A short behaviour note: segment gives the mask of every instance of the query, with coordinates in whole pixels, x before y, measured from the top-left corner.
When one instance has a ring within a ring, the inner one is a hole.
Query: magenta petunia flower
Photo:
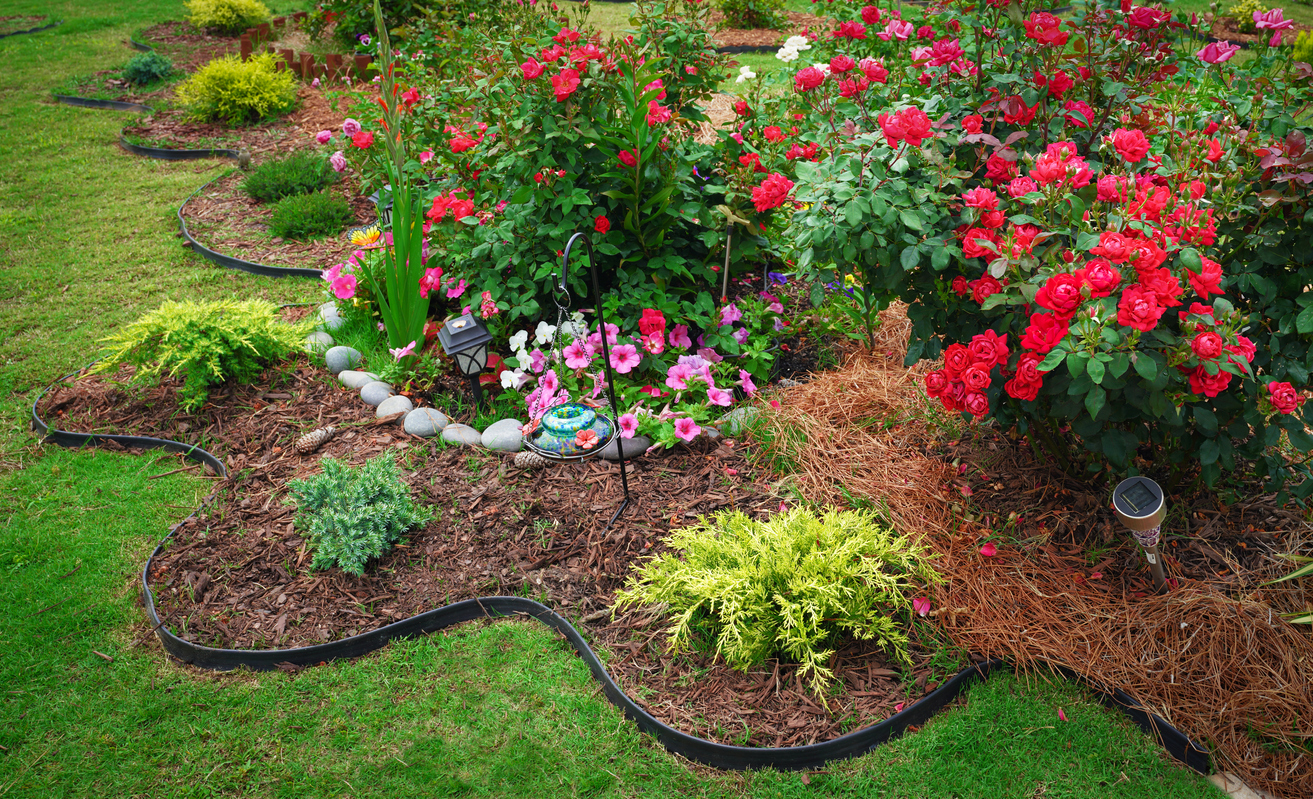
[[[534,349],[530,354],[530,359],[529,366],[530,370],[536,374],[542,372],[546,365],[547,359],[545,354],[540,349]]]
[[[628,439],[633,437],[636,433],[638,429],[638,418],[632,413],[628,413],[621,416],[618,421],[621,437]]]
[[[757,389],[750,373],[745,370],[739,369],[740,384],[748,396],[752,396],[756,393]]]
[[[559,378],[554,370],[548,370],[540,379],[540,385],[543,391],[547,394],[553,394],[560,386]]]
[[[581,341],[576,340],[566,347],[563,352],[566,360],[567,367],[573,369],[583,369],[588,367],[592,362],[594,355],[592,348],[585,343]]]
[[[336,297],[340,299],[349,299],[355,296],[357,285],[357,279],[355,275],[351,274],[340,274],[332,281],[331,286],[333,292]]]
[[[723,326],[739,321],[742,317],[742,313],[733,302],[722,308],[720,325]]]
[[[706,362],[710,364],[719,363],[725,359],[712,348],[705,347],[698,350],[698,355]]]
[[[711,404],[724,407],[732,405],[733,397],[731,392],[713,387],[708,387],[708,400]]]
[[[665,384],[671,388],[677,390],[685,390],[687,387],[687,382],[695,373],[694,369],[689,366],[682,364],[676,364],[668,370]]]
[[[675,432],[677,437],[685,441],[691,441],[695,438],[702,432],[700,428],[692,418],[685,417],[678,419],[675,423]]]
[[[741,345],[746,345],[749,335],[746,328],[738,328],[731,336]]]
[[[668,335],[670,347],[686,349],[692,347],[692,341],[688,334],[688,326],[681,324],[676,324]]]
[[[618,373],[627,374],[638,366],[642,358],[633,344],[616,345],[610,352],[611,365]]]

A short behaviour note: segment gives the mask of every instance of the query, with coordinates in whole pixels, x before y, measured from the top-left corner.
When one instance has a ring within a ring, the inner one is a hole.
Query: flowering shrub
[[[950,409],[1017,425],[1065,458],[1061,435],[1069,432],[1120,470],[1198,468],[1205,482],[1246,463],[1278,490],[1293,476],[1296,496],[1313,494],[1306,467],[1277,451],[1283,441],[1306,453],[1313,443],[1296,411],[1313,362],[1313,277],[1306,217],[1313,162],[1290,109],[1308,101],[1310,71],[1270,49],[1236,72],[1224,43],[1181,59],[1174,44],[1189,25],[1158,8],[1127,3],[1087,5],[1070,20],[988,4],[928,18],[919,29],[875,7],[864,8],[832,33],[791,48],[815,62],[791,73],[782,101],[759,100],[739,135],[758,152],[762,169],[794,181],[789,238],[802,270],[825,282],[851,272],[876,305],[902,298],[915,325],[908,360],[944,355],[944,366],[927,377],[927,389]],[[1198,87],[1197,94],[1164,90],[1174,82]]]

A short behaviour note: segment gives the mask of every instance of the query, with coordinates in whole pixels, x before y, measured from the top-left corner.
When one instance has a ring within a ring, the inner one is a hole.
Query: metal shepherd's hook
[[[569,291],[567,284],[568,268],[571,251],[576,241],[581,240],[585,246],[589,260],[592,287],[602,347],[603,363],[606,379],[606,386],[610,399],[613,423],[616,427],[613,437],[619,462],[624,498],[608,523],[604,531],[609,530],[630,502],[630,496],[627,482],[626,461],[623,446],[623,439],[619,431],[619,414],[616,399],[617,392],[610,363],[608,341],[605,325],[603,304],[597,272],[597,260],[590,240],[586,233],[578,232],[571,237],[564,248],[560,275],[553,275],[556,290],[564,294],[568,303]]]

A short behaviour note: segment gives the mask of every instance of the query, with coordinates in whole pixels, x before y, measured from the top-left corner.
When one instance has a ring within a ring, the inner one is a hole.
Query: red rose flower
[[[1139,270],[1140,284],[1155,293],[1158,304],[1166,308],[1178,306],[1182,304],[1179,297],[1184,293],[1178,278],[1165,268]]]
[[[964,256],[968,258],[984,258],[993,259],[997,254],[997,236],[990,230],[983,228],[971,228],[964,234],[962,245]],[[987,244],[993,245],[992,248],[985,246]]]
[[[1302,402],[1302,398],[1289,382],[1270,381],[1267,385],[1269,397],[1275,409],[1284,414],[1292,414],[1297,410]]]
[[[968,285],[972,291],[972,297],[975,302],[982,304],[988,297],[1001,291],[1002,287],[1001,283],[989,274],[985,274],[980,278],[974,281],[969,282]]]
[[[768,126],[763,131],[763,135],[766,140],[770,142],[775,143],[783,141],[786,137],[780,127],[776,126]]]
[[[1117,321],[1119,325],[1128,326],[1146,333],[1154,328],[1165,311],[1158,303],[1154,292],[1137,284],[1129,287],[1124,291],[1119,302]]]
[[[1210,397],[1215,397],[1227,388],[1233,376],[1230,372],[1219,369],[1215,374],[1209,375],[1202,364],[1191,371],[1189,378],[1190,392]]]
[[[734,110],[737,115],[745,117],[751,115],[751,109],[747,102],[743,100],[739,100],[734,105]]]
[[[997,194],[988,188],[978,187],[965,192],[962,196],[965,207],[982,209],[983,210],[997,210],[999,200]]]
[[[815,89],[824,83],[825,79],[825,74],[818,67],[806,67],[798,72],[795,76],[794,81],[796,90],[800,92],[806,92]]]
[[[1137,129],[1131,129],[1117,128],[1111,136],[1112,144],[1120,156],[1129,163],[1137,163],[1145,158],[1150,148],[1149,143],[1143,132]]]
[[[988,368],[979,363],[975,363],[963,371],[961,378],[969,393],[970,392],[983,392],[989,387],[991,380],[989,373]]]
[[[983,116],[973,114],[965,117],[961,123],[962,129],[969,134],[978,134],[982,132],[982,128]]]
[[[1197,294],[1206,300],[1212,294],[1224,294],[1221,284],[1222,272],[1220,264],[1206,257],[1202,257],[1202,266],[1199,274],[1186,269],[1188,281]]]
[[[632,168],[637,165],[638,161],[636,153],[638,151],[623,150],[618,153],[618,159],[624,166]]]
[[[1026,36],[1043,45],[1060,47],[1066,44],[1068,40],[1068,34],[1060,31],[1061,20],[1052,14],[1045,12],[1033,12],[1025,21]]]
[[[561,74],[550,77],[557,102],[564,102],[578,87],[580,83],[579,74],[575,69],[562,69]]]
[[[951,284],[951,290],[960,297],[964,297],[970,294],[970,289],[967,280],[963,275],[955,276]]]
[[[1008,348],[1006,342],[1006,335],[1000,335],[990,329],[973,337],[967,347],[976,364],[981,366],[987,371],[996,365],[1005,364],[1008,357]]]
[[[352,142],[355,147],[362,149],[367,149],[372,145],[374,138],[372,132],[364,131],[359,131],[352,136]]]
[[[989,415],[990,411],[989,401],[985,394],[977,392],[967,392],[963,402],[965,410],[978,419]]]
[[[639,323],[639,329],[643,336],[649,336],[655,333],[659,332],[664,334],[667,324],[664,315],[660,310],[648,308],[643,310]]]
[[[959,343],[952,343],[945,349],[943,373],[953,381],[959,381],[966,370],[973,365],[973,360],[970,352],[967,347]]]
[[[1018,176],[1018,166],[1016,161],[1006,159],[995,153],[986,162],[986,179],[1002,183],[1007,183]]]
[[[1153,240],[1136,239],[1131,241],[1131,250],[1128,260],[1137,271],[1144,271],[1159,267],[1166,261],[1167,253]]]
[[[611,226],[609,221],[605,215],[599,215],[595,219],[594,230],[600,234],[605,234],[610,231]]]
[[[520,65],[523,75],[526,80],[532,80],[541,76],[545,69],[544,65],[540,63],[534,58],[530,57],[526,62]]]
[[[1063,318],[1051,313],[1033,313],[1030,318],[1030,323],[1023,335],[1021,341],[1021,346],[1025,349],[1044,355],[1054,348],[1067,334],[1069,330],[1069,319]]]
[[[1102,298],[1110,295],[1121,282],[1121,273],[1106,260],[1099,258],[1092,260],[1076,273],[1090,288],[1090,295],[1092,299]]]
[[[927,374],[924,380],[925,388],[928,395],[933,398],[941,398],[949,388],[950,382],[943,372],[937,370]]]
[[[831,73],[838,74],[846,73],[856,67],[856,62],[851,58],[845,55],[838,55],[831,59],[830,64]]]
[[[1194,354],[1202,360],[1213,360],[1219,358],[1224,351],[1224,341],[1220,335],[1211,331],[1198,333],[1190,345]]]
[[[1076,312],[1084,301],[1082,293],[1083,280],[1078,276],[1073,274],[1060,273],[1050,276],[1045,284],[1039,289],[1035,297],[1036,304],[1052,311],[1062,319],[1069,320]]]
[[[1105,231],[1100,234],[1100,243],[1090,250],[1094,255],[1102,256],[1114,263],[1121,264],[1126,262],[1132,253],[1132,242],[1120,233],[1111,231]]]
[[[779,173],[771,173],[760,185],[752,188],[752,198],[757,211],[762,212],[772,209],[781,205],[788,199],[788,195],[795,184]]]
[[[1252,341],[1243,335],[1237,335],[1237,344],[1228,346],[1227,345],[1226,350],[1233,355],[1239,355],[1246,363],[1252,363],[1256,353],[1256,347]],[[1227,360],[1238,365],[1243,365],[1233,357]]]

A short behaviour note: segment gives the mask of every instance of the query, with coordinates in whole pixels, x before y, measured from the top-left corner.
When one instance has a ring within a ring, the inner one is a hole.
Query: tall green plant
[[[424,273],[423,257],[424,235],[424,196],[409,182],[408,159],[403,133],[406,101],[394,78],[393,52],[378,0],[373,0],[379,59],[383,67],[381,95],[384,155],[381,160],[393,188],[392,236],[383,249],[382,281],[374,270],[363,270],[378,305],[391,349],[404,349],[414,342],[422,346],[429,301],[420,295],[420,280]]]

